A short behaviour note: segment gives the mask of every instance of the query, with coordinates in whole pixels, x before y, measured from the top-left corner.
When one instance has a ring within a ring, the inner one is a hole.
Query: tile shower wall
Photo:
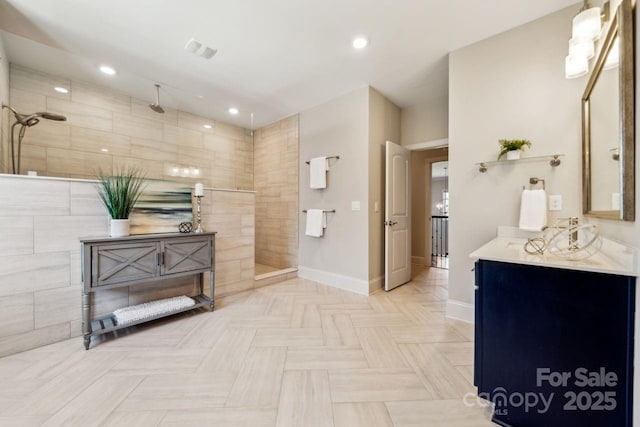
[[[298,114],[260,129],[254,132],[256,211],[256,250],[255,257],[256,263],[263,264],[279,268],[298,267],[298,220],[299,216],[298,195],[298,165],[299,147]]]
[[[66,115],[68,122],[55,122],[44,120],[27,131],[23,143],[22,174],[29,170],[37,171],[39,175],[78,178],[94,178],[97,167],[104,170],[132,165],[142,168],[148,178],[196,181],[175,176],[173,169],[178,165],[198,168],[201,176],[196,179],[211,187],[249,190],[253,190],[253,141],[248,130],[166,107],[165,114],[156,114],[148,108],[148,102],[99,86],[42,73],[12,64],[10,71],[10,104],[20,112],[49,111]],[[53,91],[56,85],[71,89],[67,95]],[[211,124],[213,129],[204,129],[203,124]]]
[[[107,215],[97,196],[93,182],[43,178],[0,176],[0,357],[81,335],[81,296],[80,238],[106,236],[108,231]],[[218,231],[216,253],[216,297],[227,295],[252,287],[254,274],[254,193],[248,192],[207,190],[204,200],[204,225],[207,230]],[[106,290],[93,294],[93,315],[109,313],[117,308],[165,297],[183,294],[195,295],[194,279],[187,277],[137,287]]]

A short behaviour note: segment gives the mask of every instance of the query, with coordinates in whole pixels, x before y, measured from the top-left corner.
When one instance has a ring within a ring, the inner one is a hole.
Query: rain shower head
[[[156,112],[156,113],[163,114],[165,113],[164,109],[160,106],[159,101],[159,94],[160,86],[159,84],[155,84],[156,90],[156,103],[154,104],[149,104],[149,106],[152,110]]]

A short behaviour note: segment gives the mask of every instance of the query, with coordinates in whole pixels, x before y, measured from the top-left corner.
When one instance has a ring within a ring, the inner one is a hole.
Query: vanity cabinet
[[[475,363],[474,381],[480,395],[496,404],[493,421],[504,426],[531,427],[575,426],[620,427],[632,425],[634,320],[635,302],[635,278],[619,275],[483,260],[476,262]]]
[[[206,306],[213,312],[214,305],[215,263],[215,231],[195,234],[186,234],[174,233],[141,235],[118,238],[87,239],[81,241],[82,249],[82,279],[83,283],[82,306],[82,325],[85,348],[89,348],[91,337],[138,324],[134,323],[118,325],[112,313],[99,318],[91,318],[91,294],[102,290],[128,286],[138,286],[164,279],[193,275],[197,276],[200,293],[193,298],[197,304],[186,308],[167,313],[145,320],[146,321]],[[204,273],[209,273],[209,296],[205,295],[203,289]]]

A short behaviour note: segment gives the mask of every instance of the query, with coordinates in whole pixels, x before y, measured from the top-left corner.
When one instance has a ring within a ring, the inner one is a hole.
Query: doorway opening
[[[431,239],[431,254],[430,267],[449,269],[448,237],[449,233],[449,197],[448,174],[448,161],[439,161],[430,163],[431,175],[430,183],[431,191],[430,205]]]

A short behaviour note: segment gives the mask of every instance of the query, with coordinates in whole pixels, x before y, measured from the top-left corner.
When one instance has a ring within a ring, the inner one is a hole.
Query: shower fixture
[[[21,145],[27,128],[37,125],[42,117],[42,119],[57,121],[65,121],[67,120],[65,116],[48,112],[38,112],[30,114],[25,114],[19,113],[14,109],[8,105],[2,104],[2,109],[7,108],[12,112],[16,120],[16,122],[11,126],[10,135],[10,148],[12,172],[14,174],[20,174],[21,160]],[[17,146],[17,154],[16,156],[15,131],[14,133],[16,125],[21,125],[19,132]]]
[[[160,86],[159,84],[155,84],[156,90],[156,103],[154,104],[149,104],[149,106],[152,110],[156,112],[156,113],[163,114],[165,113],[164,109],[160,106],[159,101],[159,94]]]

